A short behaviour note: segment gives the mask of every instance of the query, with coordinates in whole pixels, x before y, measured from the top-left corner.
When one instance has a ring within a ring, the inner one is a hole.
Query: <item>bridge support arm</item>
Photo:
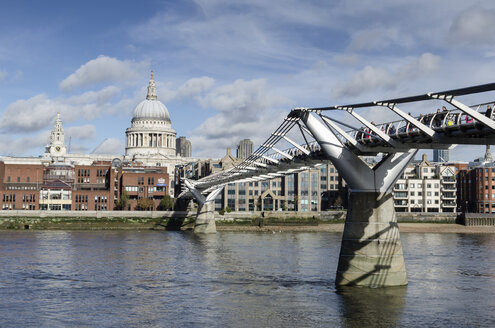
[[[328,157],[337,169],[351,189],[368,190],[374,190],[374,186],[373,175],[370,167],[366,164],[356,155],[346,148],[335,135],[335,134],[309,112],[301,112],[301,120],[319,144],[327,157]]]

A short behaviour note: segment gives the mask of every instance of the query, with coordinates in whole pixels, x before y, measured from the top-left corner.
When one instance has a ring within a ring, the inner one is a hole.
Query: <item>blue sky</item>
[[[71,152],[91,152],[99,145],[97,152],[123,154],[125,130],[129,126],[135,106],[144,99],[150,70],[154,69],[158,96],[168,109],[178,136],[185,135],[192,141],[194,155],[204,157],[219,157],[244,138],[251,138],[257,145],[265,139],[292,107],[324,106],[398,97],[492,82],[495,78],[495,3],[491,1],[370,0],[354,1],[241,1],[200,0],[186,1],[1,1],[0,6],[0,134],[3,141],[0,145],[0,154],[37,156],[42,153],[57,112],[61,112],[67,138],[71,137]],[[452,150],[451,157],[457,160],[470,160],[483,154],[483,147],[463,147]],[[389,119],[388,112],[370,110],[376,121]],[[416,106],[407,109],[415,113],[435,110]],[[483,95],[483,100],[493,100],[493,95]],[[477,98],[466,100],[468,104],[479,102]]]

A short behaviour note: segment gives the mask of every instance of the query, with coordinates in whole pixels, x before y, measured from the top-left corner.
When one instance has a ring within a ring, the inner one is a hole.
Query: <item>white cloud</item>
[[[4,80],[8,75],[8,72],[5,70],[0,70],[0,81]]]
[[[392,74],[386,70],[378,67],[366,66],[365,68],[353,75],[350,81],[335,89],[334,94],[336,98],[347,97],[354,97],[359,95],[364,92],[379,88],[389,89],[394,87],[396,82]]]
[[[120,60],[115,58],[104,56],[100,56],[95,59],[91,60],[84,64],[60,83],[59,86],[62,91],[69,92],[76,88],[85,87],[103,82],[127,83],[135,80],[139,80],[142,76],[142,72],[146,69],[147,64],[142,62],[138,63],[130,60]]]
[[[94,154],[122,154],[124,151],[124,144],[121,140],[114,138],[107,138],[91,152]]]
[[[189,80],[178,88],[176,98],[183,98],[195,96],[199,95],[205,91],[209,89],[214,85],[215,81],[213,78],[205,76],[197,78],[193,78]]]
[[[389,27],[383,27],[369,28],[355,32],[351,37],[351,41],[347,49],[352,52],[354,51],[381,50],[388,48],[392,45],[399,45],[405,44],[411,42],[406,40],[408,36],[401,34],[397,28],[388,26]]]
[[[0,144],[0,153],[9,156],[21,156],[27,154],[32,150],[36,150],[36,152],[39,152],[39,149],[47,145],[49,141],[50,131],[45,131],[35,136],[30,136],[19,138],[14,139],[9,135],[1,135],[2,141]]]
[[[429,53],[424,53],[419,57],[408,62],[397,65],[390,65],[388,70],[384,68],[380,67],[367,66],[353,75],[350,80],[334,88],[333,93],[336,98],[351,97],[356,97],[366,92],[378,89],[387,90],[394,89],[401,83],[405,82],[409,83],[413,80],[434,73],[439,67],[440,61],[440,57]]]
[[[174,100],[178,100],[188,98],[194,98],[199,96],[203,93],[208,90],[214,85],[215,81],[213,78],[205,76],[201,77],[189,79],[176,90],[170,89],[168,85],[166,86],[158,86],[159,90],[159,98],[167,102]]]
[[[441,58],[437,56],[430,53],[424,53],[418,58],[400,68],[399,73],[399,79],[412,79],[426,75],[430,74],[438,70],[440,64]]]
[[[121,99],[115,103],[111,103],[113,99],[120,94],[120,90],[113,86],[109,86],[97,91],[89,91],[82,94],[66,98],[58,98],[52,99],[44,94],[37,95],[26,100],[22,99],[9,104],[0,117],[0,127],[11,132],[28,132],[37,131],[47,127],[51,127],[57,112],[60,112],[64,122],[69,122],[84,119],[91,120],[101,116],[106,115],[122,113],[126,114],[132,109],[132,105],[135,105],[137,100],[128,98]]]
[[[258,143],[267,138],[267,134],[280,124],[287,114],[286,110],[279,111],[280,106],[289,103],[288,99],[275,94],[267,84],[265,80],[259,79],[250,81],[238,80],[231,84],[219,86],[199,100],[202,106],[218,110],[219,113],[203,122],[192,134],[190,138],[196,156],[212,157],[224,155],[225,148],[235,146],[241,139],[250,138],[253,142]]]
[[[219,110],[223,112],[227,112],[247,118],[251,117],[252,115],[271,107],[284,103],[288,100],[274,94],[268,89],[266,80],[262,79],[247,81],[241,79],[229,84],[218,87],[205,96],[200,99],[200,104],[204,107],[211,107]]]
[[[301,61],[316,61],[316,53],[323,53],[315,47],[306,45],[312,43],[299,28],[317,28],[327,29],[332,16],[331,5],[327,3],[315,3],[295,1],[251,1],[247,2],[203,1],[196,1],[187,14],[171,7],[167,11],[159,12],[146,22],[130,29],[130,33],[135,45],[143,49],[153,46],[166,53],[169,61],[186,62],[188,66],[204,70],[204,63],[209,62],[208,71],[228,70],[232,67],[248,66],[251,71],[254,67],[274,68],[283,66],[292,68]]]
[[[96,137],[97,131],[96,133],[96,128],[94,125],[88,124],[89,125],[77,126],[73,126],[65,129],[65,134],[66,142],[68,142],[68,139],[71,137],[75,139],[86,140],[92,140]]]
[[[495,41],[495,10],[478,7],[471,7],[460,14],[453,22],[450,28],[450,37],[453,42],[461,42],[474,45],[478,45],[493,46],[493,42]]]

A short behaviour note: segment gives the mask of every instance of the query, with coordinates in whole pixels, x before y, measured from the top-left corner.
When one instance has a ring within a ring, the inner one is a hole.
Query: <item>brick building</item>
[[[153,209],[157,208],[161,200],[168,192],[168,187],[170,182],[166,167],[145,167],[138,163],[127,163],[117,167],[106,161],[96,161],[89,165],[76,165],[63,163],[42,163],[36,164],[6,163],[2,161],[0,165],[0,191],[3,210],[74,210],[79,211],[94,210],[98,211],[113,210],[117,199],[124,189],[129,194],[129,201],[125,210],[134,210],[140,198],[150,198],[153,202]]]
[[[488,163],[477,167],[460,170],[458,176],[458,202],[460,210],[464,212],[479,213],[495,213],[495,167],[493,163]]]
[[[161,200],[168,192],[169,180],[169,176],[165,167],[146,167],[134,165],[129,165],[127,166],[123,166],[119,169],[117,174],[118,196],[125,190],[129,197],[129,201],[127,207],[128,210],[136,208],[139,199],[146,198],[153,200],[153,208],[157,209]]]

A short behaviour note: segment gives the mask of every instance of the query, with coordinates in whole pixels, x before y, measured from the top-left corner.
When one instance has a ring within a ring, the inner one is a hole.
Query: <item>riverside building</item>
[[[129,195],[129,202],[125,209],[135,209],[139,199],[147,198],[152,200],[154,209],[164,196],[174,194],[174,175],[169,176],[169,172],[174,172],[175,166],[183,165],[196,159],[176,156],[176,133],[171,124],[170,114],[164,104],[159,101],[156,94],[156,86],[152,72],[147,91],[146,99],[136,106],[130,127],[126,131],[125,154],[110,154],[106,155],[92,154],[68,154],[65,142],[65,134],[60,114],[57,115],[48,143],[42,156],[38,157],[2,157],[0,161],[0,181],[1,205],[3,210],[113,210],[117,200],[124,190]]]
[[[343,208],[346,198],[346,187],[345,183],[332,164],[328,163],[304,171],[269,180],[263,181],[245,183],[229,184],[225,187],[223,192],[215,199],[215,209],[219,210],[228,208],[235,211],[300,211],[304,212],[313,211],[320,211],[335,208]]]
[[[281,177],[263,181],[244,183],[232,183],[227,185],[215,200],[215,211],[228,209],[241,212],[250,211],[318,211],[330,209],[340,209],[346,206],[347,198],[347,185],[330,161],[310,169]],[[244,160],[233,156],[229,147],[225,156],[217,160],[210,159],[177,167],[175,180],[179,182],[180,178],[198,179],[235,166]],[[185,190],[177,184],[176,195]]]
[[[487,144],[486,149],[485,156],[478,159],[459,169],[458,176],[458,201],[459,207],[462,212],[475,213],[495,213],[495,165],[490,150],[490,146]]]
[[[408,166],[402,175],[397,181],[393,189],[393,193],[395,208],[396,212],[437,212],[444,213],[457,211],[457,202],[456,167],[452,165],[428,162],[426,156],[427,155],[423,155],[422,161]]]

